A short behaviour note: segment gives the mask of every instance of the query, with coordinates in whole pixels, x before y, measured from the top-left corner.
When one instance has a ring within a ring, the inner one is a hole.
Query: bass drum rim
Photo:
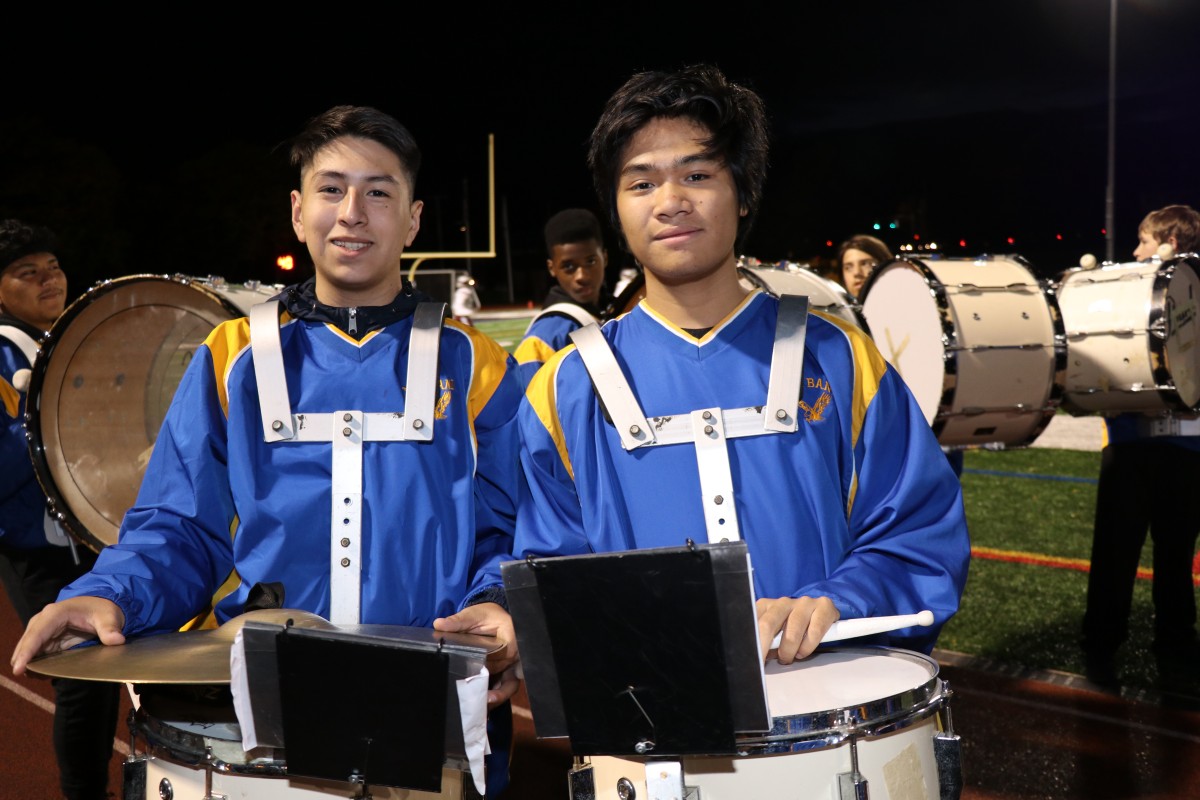
[[[57,452],[63,442],[56,429],[58,417],[42,407],[47,378],[58,376],[60,370],[54,356],[64,345],[82,343],[98,324],[80,336],[74,326],[85,320],[85,316],[105,296],[137,283],[166,284],[176,288],[186,288],[213,302],[212,310],[215,324],[244,316],[248,313],[219,290],[224,284],[219,279],[147,273],[140,273],[98,282],[69,304],[40,342],[40,349],[32,367],[27,398],[26,425],[29,453],[33,462],[35,476],[46,496],[49,514],[74,538],[96,553],[116,541],[120,523],[114,524],[94,508],[80,509],[75,506],[61,484],[74,483]],[[110,534],[111,540],[106,540],[101,532]],[[78,495],[87,501],[87,495],[81,491]],[[130,308],[156,305],[149,303]],[[261,299],[266,300],[269,295],[264,293]],[[225,319],[217,319],[223,312]]]

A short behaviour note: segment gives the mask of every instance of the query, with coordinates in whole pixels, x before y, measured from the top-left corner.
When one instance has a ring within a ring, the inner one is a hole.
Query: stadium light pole
[[[1115,174],[1116,114],[1116,53],[1117,25],[1117,0],[1110,0],[1109,88],[1108,123],[1107,179],[1105,217],[1106,261],[1113,263],[1115,253],[1114,240]]]

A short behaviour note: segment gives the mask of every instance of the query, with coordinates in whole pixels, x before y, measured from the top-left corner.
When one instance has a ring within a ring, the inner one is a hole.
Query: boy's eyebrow
[[[315,178],[319,178],[339,180],[348,180],[347,174],[343,172],[335,170],[318,170],[311,174]],[[385,173],[378,175],[369,175],[365,177],[366,182],[385,182],[400,186],[400,182],[395,176]]]
[[[718,160],[714,154],[707,152],[701,152],[684,156],[673,160],[667,167],[679,167],[701,162],[713,162]],[[643,174],[662,167],[651,162],[643,161],[636,161],[625,166],[620,173],[622,177],[635,174]]]

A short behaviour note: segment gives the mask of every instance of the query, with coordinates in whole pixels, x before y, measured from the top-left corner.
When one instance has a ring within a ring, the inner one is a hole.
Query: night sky
[[[741,4],[722,17],[687,6],[562,6],[561,19],[510,8],[502,12],[389,6],[386,23],[372,7],[330,7],[326,18],[252,24],[226,11],[192,8],[185,23],[126,22],[73,20],[72,33],[22,38],[8,50],[9,79],[0,124],[0,212],[58,228],[75,294],[100,279],[148,272],[291,282],[308,274],[307,256],[290,231],[287,196],[296,179],[279,146],[311,116],[337,103],[368,104],[392,113],[413,130],[426,156],[417,189],[427,208],[414,250],[483,250],[487,244],[487,142],[495,136],[498,258],[471,261],[485,304],[539,299],[545,288],[541,229],[546,217],[565,206],[597,207],[584,161],[585,142],[606,98],[633,72],[710,61],[763,95],[774,128],[771,163],[761,215],[742,253],[764,260],[814,261],[829,254],[841,239],[879,225],[888,244],[939,242],[948,255],[1019,254],[1046,278],[1076,264],[1085,252],[1104,258],[1108,169],[1110,1],[1046,0],[1039,2],[797,3],[812,9],[782,12],[773,5]],[[1200,205],[1200,3],[1193,0],[1118,0],[1116,73],[1115,260],[1130,261],[1138,222],[1148,210],[1174,202]],[[294,253],[301,267],[289,276],[273,266],[283,253]],[[623,262],[615,235],[609,238],[613,273]],[[460,267],[462,262],[428,261],[425,268]]]

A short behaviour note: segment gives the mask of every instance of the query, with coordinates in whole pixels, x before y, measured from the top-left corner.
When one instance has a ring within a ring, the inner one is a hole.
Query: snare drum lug
[[[837,774],[838,786],[838,800],[869,800],[868,782],[859,769],[859,762],[857,748],[857,737],[852,730],[848,738],[850,759],[850,772]]]
[[[843,773],[838,775],[838,800],[869,800],[868,782],[861,774]]]
[[[147,763],[145,758],[131,755],[122,765],[122,797],[127,798],[146,798]]]
[[[589,763],[571,768],[568,773],[569,800],[597,800],[597,796],[593,768]]]

